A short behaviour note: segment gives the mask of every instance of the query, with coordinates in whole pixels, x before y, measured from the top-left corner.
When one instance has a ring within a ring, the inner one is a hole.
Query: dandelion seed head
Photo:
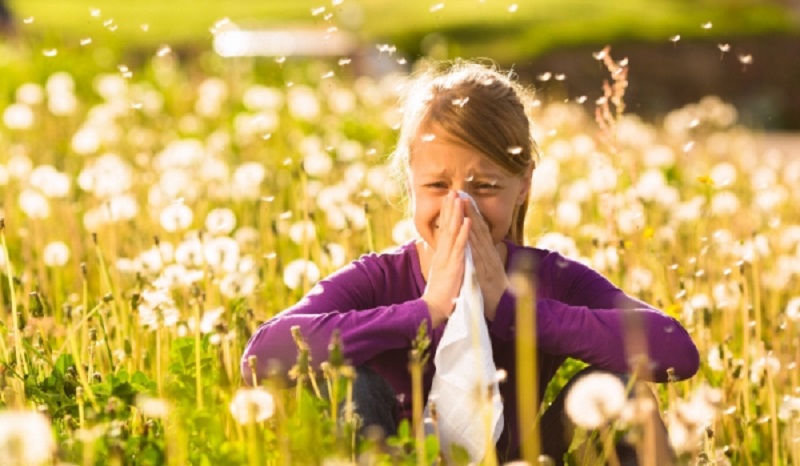
[[[701,23],[701,28],[706,30],[710,30],[713,26],[712,22],[710,21],[707,22],[702,24]]]
[[[311,285],[317,282],[320,278],[320,271],[317,265],[313,262],[302,259],[298,259],[291,262],[284,267],[283,278],[284,282],[289,289],[296,290],[302,286],[304,279]]]
[[[231,209],[225,208],[217,208],[208,212],[205,222],[206,229],[213,234],[218,235],[226,235],[232,232],[236,226],[236,215]]]
[[[789,300],[785,309],[785,314],[788,319],[794,322],[800,322],[800,297],[794,297]]]
[[[63,266],[68,262],[70,255],[68,246],[64,243],[60,241],[52,241],[45,246],[42,253],[43,261],[48,267],[59,267]]]
[[[0,413],[0,456],[5,464],[34,465],[53,464],[57,447],[50,421],[45,415],[36,411],[27,411],[5,410]]]
[[[445,5],[443,2],[439,2],[441,3],[434,4],[434,5],[430,7],[429,11],[433,13],[439,11],[443,9]]]
[[[724,43],[719,43],[718,46],[719,50],[724,53],[730,51],[730,44]]]
[[[751,54],[740,54],[738,58],[740,62],[741,63],[745,65],[749,65],[753,63],[753,58]]]
[[[174,232],[187,229],[191,225],[193,218],[192,210],[184,204],[170,204],[161,211],[159,218],[162,228],[169,232]]]
[[[590,373],[577,380],[567,394],[565,402],[565,412],[576,425],[589,429],[595,429],[607,422],[614,419],[620,414],[626,403],[625,387],[617,376],[607,373]]]
[[[508,7],[509,14],[510,13],[514,13],[518,11],[518,4],[513,4]]]
[[[669,39],[671,42],[676,43],[679,41],[680,41],[681,37],[680,35],[674,35],[669,38]]]
[[[141,394],[136,396],[136,405],[143,415],[150,418],[162,419],[166,419],[170,411],[170,406],[167,400],[153,397]]]
[[[35,116],[33,110],[28,105],[20,103],[14,103],[7,106],[3,112],[3,123],[8,129],[15,130],[26,130],[32,127],[35,121]]]
[[[271,394],[261,387],[255,388],[240,388],[234,396],[229,406],[233,418],[240,424],[244,425],[256,422],[262,422],[270,418],[274,413],[275,405],[274,400]]]

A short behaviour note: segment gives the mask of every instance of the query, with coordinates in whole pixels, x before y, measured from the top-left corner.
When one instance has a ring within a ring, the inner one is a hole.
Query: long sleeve
[[[555,253],[545,253],[539,254],[537,272],[536,327],[537,343],[540,351],[557,356],[572,357],[614,372],[629,372],[628,357],[626,353],[626,334],[638,336],[647,350],[650,374],[654,381],[662,382],[668,379],[667,369],[672,369],[679,380],[691,377],[699,368],[699,356],[695,345],[686,331],[677,320],[650,306],[627,295],[601,275],[585,265],[567,259]],[[497,339],[508,341],[515,337],[515,314],[516,300],[511,292],[506,291],[499,303],[495,319],[490,326],[490,331]]]
[[[410,267],[402,262],[405,255],[369,255],[353,263],[321,281],[299,302],[265,322],[250,339],[241,360],[241,367],[244,380],[249,381],[252,376],[248,362],[249,356],[257,356],[256,376],[263,376],[271,364],[277,363],[286,371],[296,363],[297,348],[291,334],[292,327],[297,326],[310,348],[312,364],[316,366],[328,359],[328,346],[335,329],[340,331],[345,357],[353,364],[360,364],[387,350],[409,348],[422,322],[427,321],[429,330],[431,324],[427,306],[419,297]]]

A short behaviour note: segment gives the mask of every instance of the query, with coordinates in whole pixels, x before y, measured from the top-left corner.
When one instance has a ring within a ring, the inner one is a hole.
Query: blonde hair
[[[511,73],[502,74],[495,65],[464,61],[441,62],[422,72],[413,76],[407,89],[402,98],[403,119],[397,146],[390,159],[390,165],[403,186],[407,186],[408,172],[413,142],[419,130],[435,124],[458,141],[478,151],[512,175],[522,176],[529,167],[535,167],[540,155],[539,150],[531,134],[532,123],[528,114],[532,100],[532,93],[521,86]],[[528,202],[528,198],[514,210],[511,227],[506,236],[515,243],[522,244],[524,237],[524,225]]]

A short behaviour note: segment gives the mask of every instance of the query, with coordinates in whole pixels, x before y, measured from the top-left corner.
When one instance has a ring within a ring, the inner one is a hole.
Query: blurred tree
[[[12,12],[6,3],[6,0],[0,0],[0,35],[8,36],[12,34],[14,30],[14,24]]]

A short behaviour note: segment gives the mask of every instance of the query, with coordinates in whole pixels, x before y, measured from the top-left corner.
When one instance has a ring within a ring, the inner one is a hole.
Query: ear
[[[530,164],[525,170],[521,178],[520,190],[516,199],[516,205],[521,205],[528,199],[531,187],[532,177],[534,166],[533,164]]]

